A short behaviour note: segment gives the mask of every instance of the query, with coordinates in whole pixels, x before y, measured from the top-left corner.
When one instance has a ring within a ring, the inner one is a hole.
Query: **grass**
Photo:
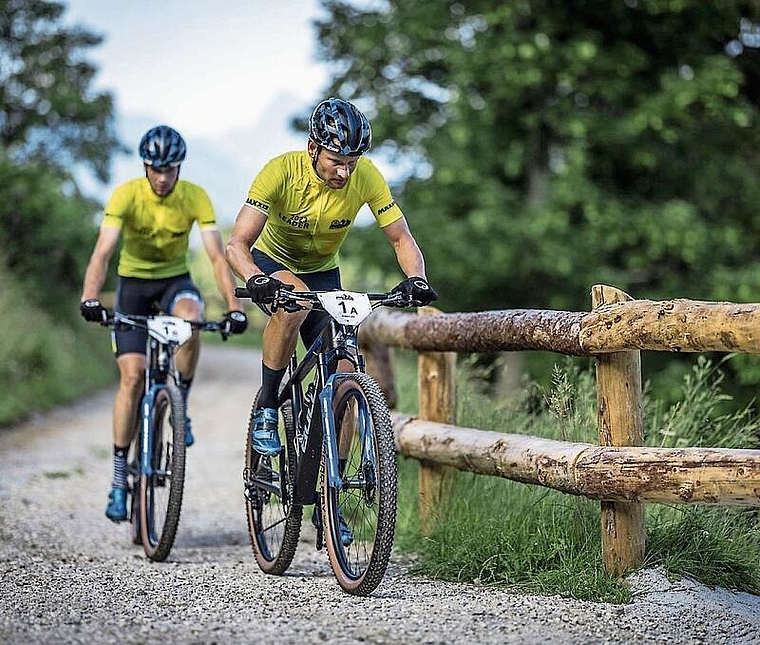
[[[35,411],[44,411],[79,398],[115,379],[117,371],[110,350],[110,338],[107,330],[84,322],[79,316],[77,301],[72,299],[70,310],[55,315],[36,306],[30,301],[23,285],[0,268],[0,327],[3,331],[0,346],[0,427],[20,421]]]
[[[617,603],[628,602],[631,594],[625,581],[608,576],[602,565],[599,503],[544,488],[461,472],[452,473],[451,495],[438,513],[434,529],[427,537],[420,536],[417,512],[417,462],[400,457],[400,484],[397,547],[415,556],[415,572],[441,579],[501,586],[527,592]],[[661,566],[672,575],[693,577],[701,583],[760,594],[760,526],[757,510],[715,506],[675,506],[651,504],[646,506],[647,544],[646,567]],[[595,389],[593,372],[569,358],[554,369],[550,391],[526,382],[511,397],[489,397],[490,374],[477,367],[475,361],[459,361],[457,425],[564,440],[597,443]],[[752,407],[731,411],[730,399],[721,390],[721,368],[700,357],[682,385],[681,403],[665,409],[646,391],[645,420],[647,444],[670,446],[709,446],[757,448],[760,424]],[[411,413],[417,409],[414,357],[401,352],[397,364],[397,390],[400,394],[399,409]]]

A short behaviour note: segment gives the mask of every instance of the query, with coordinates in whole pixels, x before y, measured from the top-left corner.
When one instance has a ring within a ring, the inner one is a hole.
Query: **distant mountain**
[[[186,137],[188,149],[187,160],[183,163],[181,177],[204,187],[211,197],[220,223],[226,227],[231,225],[247,194],[252,179],[269,159],[286,151],[306,148],[306,135],[291,130],[290,123],[294,117],[308,112],[311,106],[302,104],[289,94],[274,95],[264,112],[265,117],[249,127],[225,132],[220,125],[220,135],[213,137]],[[125,114],[118,119],[118,136],[131,149],[129,154],[116,156],[113,161],[111,182],[105,187],[88,176],[79,176],[82,191],[105,203],[115,185],[142,174],[142,166],[137,154],[138,143],[143,134],[151,127],[165,121],[145,114]]]

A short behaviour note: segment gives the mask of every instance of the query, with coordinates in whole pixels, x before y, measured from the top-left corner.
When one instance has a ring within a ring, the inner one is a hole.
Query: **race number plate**
[[[148,320],[148,330],[150,335],[160,341],[166,343],[173,342],[181,345],[187,341],[192,335],[192,327],[190,323],[180,318],[172,316],[157,316]]]
[[[372,307],[368,296],[364,293],[360,293],[345,291],[332,291],[318,294],[318,298],[325,309],[338,323],[342,324],[355,326],[361,323],[372,311]]]

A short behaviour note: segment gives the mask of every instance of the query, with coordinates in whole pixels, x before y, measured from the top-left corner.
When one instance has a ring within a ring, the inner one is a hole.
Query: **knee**
[[[144,378],[144,372],[141,370],[137,371],[133,370],[126,370],[121,372],[120,379],[120,389],[125,392],[129,393],[131,395],[137,395],[142,389]]]
[[[178,299],[172,308],[171,314],[186,320],[201,321],[203,316],[203,311],[200,303],[194,299],[188,298]]]
[[[297,333],[308,314],[308,311],[289,313],[278,311],[270,318],[268,325],[270,324],[285,333],[290,334]]]

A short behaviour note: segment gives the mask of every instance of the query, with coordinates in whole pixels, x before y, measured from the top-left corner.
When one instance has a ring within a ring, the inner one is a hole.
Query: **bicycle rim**
[[[130,483],[130,536],[133,544],[142,544],[140,514],[140,441],[139,422],[133,431],[133,438],[130,444],[127,463],[128,463],[128,472]]]
[[[287,449],[274,457],[262,456],[253,449],[251,436],[256,399],[251,411],[247,432],[245,466],[243,474],[246,512],[249,535],[258,566],[266,573],[280,576],[290,566],[298,544],[303,510],[302,506],[291,504],[296,467],[294,439],[295,435],[293,412],[289,401],[280,408],[280,420],[279,429],[281,442]]]
[[[342,378],[333,400],[338,452],[343,486],[340,490],[330,486],[323,471],[322,486],[326,542],[331,566],[340,586],[347,592],[358,595],[369,595],[383,579],[390,556],[394,539],[397,491],[397,472],[392,427],[388,408],[379,386],[367,374],[357,373]],[[341,530],[341,517],[352,533],[351,542],[345,545]]]
[[[143,547],[150,560],[161,561],[167,557],[173,545],[179,520],[182,501],[185,471],[185,410],[184,401],[179,389],[171,382],[156,394],[151,422],[153,435],[150,474],[142,473],[140,490],[141,498],[141,531]]]

